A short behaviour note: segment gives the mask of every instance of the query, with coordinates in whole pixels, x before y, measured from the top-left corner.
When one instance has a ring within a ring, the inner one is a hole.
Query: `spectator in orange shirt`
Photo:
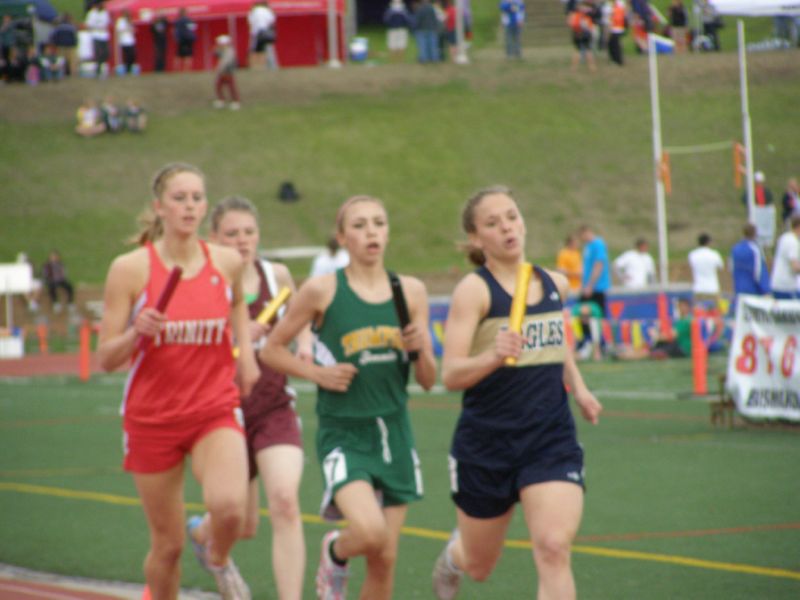
[[[564,246],[558,253],[556,261],[556,269],[562,273],[568,278],[569,288],[570,292],[580,292],[582,277],[582,257],[577,236],[573,234],[569,234],[566,239]]]

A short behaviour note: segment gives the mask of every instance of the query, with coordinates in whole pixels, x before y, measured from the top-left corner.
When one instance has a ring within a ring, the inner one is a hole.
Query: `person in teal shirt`
[[[606,243],[589,225],[582,225],[578,232],[583,245],[583,276],[580,296],[582,301],[592,301],[600,307],[604,317],[606,313],[606,294],[611,285],[610,265]]]

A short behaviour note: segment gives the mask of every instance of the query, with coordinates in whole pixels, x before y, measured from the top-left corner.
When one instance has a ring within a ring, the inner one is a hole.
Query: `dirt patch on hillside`
[[[391,65],[351,64],[339,69],[325,67],[284,69],[277,72],[243,69],[236,72],[244,104],[263,103],[294,106],[309,103],[327,95],[381,95],[413,86],[438,86],[460,80],[477,89],[489,89],[533,83],[539,85],[591,85],[600,78],[612,78],[620,86],[641,86],[647,83],[647,61],[642,57],[631,56],[622,70],[601,59],[597,73],[571,72],[569,66],[571,51],[569,47],[529,49],[524,62],[508,63],[497,49],[482,50],[467,67],[448,64],[425,66],[413,64]],[[152,114],[171,115],[208,107],[213,95],[213,73],[164,73],[99,81],[77,78],[35,87],[9,84],[3,88],[3,101],[0,107],[0,119],[15,122],[38,122],[54,120],[74,119],[75,111],[86,96],[101,98],[111,93],[119,99],[131,97],[140,99]],[[702,86],[711,92],[719,86],[727,87],[738,82],[737,56],[734,52],[666,57],[659,61],[659,74],[662,85],[678,91],[684,86]],[[800,73],[798,51],[782,51],[749,55],[750,84],[755,87],[761,79],[796,78]]]

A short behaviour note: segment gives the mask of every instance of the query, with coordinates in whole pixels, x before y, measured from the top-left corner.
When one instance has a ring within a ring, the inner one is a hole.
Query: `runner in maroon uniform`
[[[305,548],[298,494],[304,460],[298,417],[293,407],[296,394],[288,387],[287,376],[267,367],[259,361],[261,376],[250,395],[242,399],[250,462],[250,491],[246,523],[242,536],[255,537],[259,521],[259,494],[256,476],[261,474],[267,498],[273,530],[272,547],[273,571],[280,600],[301,600],[305,564]],[[255,319],[283,286],[296,291],[290,272],[284,265],[258,259],[259,231],[257,211],[250,201],[233,195],[221,201],[211,213],[211,239],[219,244],[237,248],[245,262],[243,285],[250,315],[250,336],[256,349],[263,346],[271,325],[261,325]],[[193,517],[189,522],[189,535],[196,541],[204,541],[208,535],[207,518]],[[311,361],[312,339],[309,327],[298,336],[297,354]]]

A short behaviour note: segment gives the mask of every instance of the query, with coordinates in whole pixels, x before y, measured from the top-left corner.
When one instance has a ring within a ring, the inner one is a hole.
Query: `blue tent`
[[[0,18],[7,13],[15,17],[23,17],[28,15],[28,7],[33,5],[38,18],[47,22],[51,22],[55,20],[58,15],[58,11],[52,6],[48,0],[0,0]]]

